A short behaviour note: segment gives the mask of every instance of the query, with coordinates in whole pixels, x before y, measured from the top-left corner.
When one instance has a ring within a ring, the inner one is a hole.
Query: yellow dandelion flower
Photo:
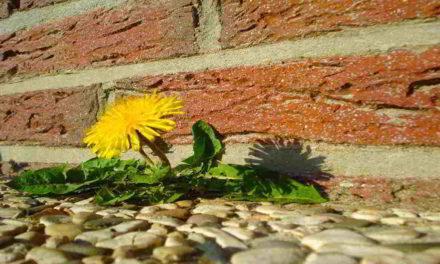
[[[99,157],[106,158],[110,158],[118,156],[129,149],[139,151],[141,147],[141,141],[139,134],[151,142],[162,133],[170,131],[175,128],[175,121],[166,118],[178,114],[184,114],[181,110],[183,105],[181,100],[174,97],[168,97],[159,95],[154,93],[138,97],[129,97],[121,99],[108,107],[105,112],[99,119],[87,132],[84,141]]]

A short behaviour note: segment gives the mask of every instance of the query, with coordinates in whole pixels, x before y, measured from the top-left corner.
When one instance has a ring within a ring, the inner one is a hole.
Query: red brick
[[[16,95],[0,96],[0,141],[7,142],[26,142],[30,143],[34,142],[46,145],[70,145],[77,146],[82,145],[81,143],[85,129],[95,122],[98,109],[98,98],[99,88],[94,86],[88,87],[79,87],[74,89],[50,90],[31,92]]]
[[[54,72],[59,70],[76,69],[92,66],[104,66],[129,63],[162,58],[193,54],[196,50],[194,32],[191,0],[171,0],[149,1],[144,0],[114,9],[99,9],[79,16],[71,17],[55,22],[35,27],[29,30],[7,35],[0,36],[0,54],[3,54],[3,61],[0,61],[0,78],[8,78],[16,74],[32,74]]]
[[[435,0],[410,0],[406,1],[396,0],[379,0],[363,1],[341,0],[337,1],[329,0],[310,0],[302,1],[280,0],[222,0],[222,12],[221,21],[223,26],[221,42],[224,47],[250,45],[262,42],[271,42],[291,38],[295,38],[332,31],[338,31],[345,27],[357,27],[401,21],[409,19],[435,17],[440,15],[440,2]]]
[[[228,135],[259,133],[337,143],[372,144],[397,144],[440,145],[440,113],[439,109],[440,87],[440,48],[432,48],[420,54],[408,51],[396,51],[385,55],[340,57],[299,61],[277,65],[228,69],[159,76],[147,76],[143,78],[122,81],[117,85],[126,89],[148,90],[156,89],[180,94],[185,102],[187,114],[179,119],[177,129],[172,133],[170,138],[177,142],[184,136],[190,134],[190,124],[199,119],[203,119],[213,124],[222,133]]]

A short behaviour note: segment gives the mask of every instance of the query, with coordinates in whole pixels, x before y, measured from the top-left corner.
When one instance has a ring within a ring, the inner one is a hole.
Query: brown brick
[[[409,19],[435,17],[440,15],[440,2],[435,0],[411,0],[407,1],[395,0],[379,0],[363,1],[341,0],[336,1],[330,0],[309,0],[303,1],[281,0],[222,0],[222,12],[221,21],[223,25],[221,43],[225,47],[248,45],[264,42],[271,42],[285,39],[302,37],[308,35],[314,35],[332,31],[338,31],[345,27],[357,27],[401,21]]]
[[[78,16],[66,18],[60,21],[38,26],[29,30],[7,35],[0,36],[0,54],[3,54],[3,61],[0,60],[0,78],[7,78],[17,74],[29,74],[53,72],[58,70],[75,69],[93,66],[108,66],[183,55],[193,54],[197,50],[194,41],[194,33],[191,0],[171,0],[149,1],[144,0],[114,9],[100,9]]]
[[[34,142],[49,145],[72,145],[77,146],[81,145],[82,138],[84,134],[84,130],[88,127],[95,121],[98,110],[98,98],[99,88],[95,86],[88,87],[80,87],[72,89],[54,90],[49,90],[4,96],[0,96],[0,140],[7,142]]]
[[[179,119],[177,128],[171,137],[177,143],[181,137],[190,134],[190,124],[199,119],[203,119],[213,124],[222,133],[228,135],[252,133],[260,133],[338,143],[371,144],[397,144],[440,145],[440,69],[440,48],[432,48],[420,54],[408,51],[396,51],[385,55],[340,57],[321,59],[307,60],[263,67],[248,67],[160,76],[148,76],[143,78],[119,82],[120,87],[142,90],[156,89],[179,93],[185,101],[187,115]]]

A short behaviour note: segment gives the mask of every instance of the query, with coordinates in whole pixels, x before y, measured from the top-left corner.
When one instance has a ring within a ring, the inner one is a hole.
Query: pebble
[[[11,219],[17,218],[22,212],[23,211],[17,208],[13,208],[11,207],[9,208],[0,208],[0,218],[4,218]]]
[[[26,226],[7,225],[6,225],[0,225],[0,236],[14,236],[21,233],[26,231]]]
[[[254,211],[260,213],[269,215],[278,214],[282,214],[288,212],[290,212],[289,211],[278,206],[268,205],[263,205],[255,208]]]
[[[361,209],[351,214],[351,217],[355,219],[365,220],[373,222],[377,222],[378,221],[382,218],[387,217],[385,216],[390,215],[387,212],[378,210],[366,209]]]
[[[375,255],[384,255],[399,256],[403,256],[403,253],[397,250],[393,249],[383,246],[372,245],[358,244],[350,244],[346,243],[342,238],[339,242],[344,241],[344,243],[336,243],[326,244],[318,248],[316,252],[323,253],[338,253],[355,257],[363,257]]]
[[[106,228],[117,225],[125,221],[123,218],[104,218],[100,219],[90,220],[83,224],[83,227],[88,230],[97,230]]]
[[[109,253],[109,250],[101,248],[99,248],[87,243],[66,243],[68,244],[64,244],[57,248],[58,249],[64,252],[67,252],[71,254],[75,254],[85,256],[87,256],[104,255]]]
[[[145,206],[147,207],[143,207],[139,212],[141,214],[150,214],[154,213],[161,210],[160,209],[160,208],[156,206]]]
[[[71,260],[66,254],[59,250],[50,248],[40,247],[35,247],[27,253],[26,258],[28,260],[33,260],[38,263],[63,264],[67,263]]]
[[[164,204],[160,204],[156,205],[158,208],[166,210],[171,210],[178,209],[178,205],[177,205],[173,203],[168,203]]]
[[[45,234],[50,236],[57,237],[66,237],[70,240],[72,240],[82,232],[82,227],[74,224],[70,224],[66,223],[67,224],[54,224],[46,226],[45,230]]]
[[[357,260],[351,257],[342,254],[332,253],[320,254],[312,253],[305,259],[304,264],[358,264]]]
[[[375,228],[364,233],[364,235],[372,239],[379,241],[383,243],[392,243],[410,241],[420,236],[420,234],[414,230],[406,228]]]
[[[440,212],[424,212],[419,214],[421,218],[422,218],[432,221],[440,221]]]
[[[141,214],[136,216],[136,219],[140,219],[145,220],[151,223],[155,223],[164,225],[166,226],[177,227],[183,224],[184,222],[181,220],[173,217],[167,216],[161,216],[149,215]]]
[[[187,219],[186,223],[190,224],[194,224],[199,226],[206,225],[215,224],[213,225],[220,223],[220,219],[217,217],[213,215],[199,214],[194,214]]]
[[[247,248],[246,244],[245,244],[238,239],[224,231],[220,229],[212,227],[194,227],[196,228],[192,228],[193,232],[201,234],[208,237],[214,238],[219,245],[224,248],[246,249]]]
[[[224,205],[206,204],[201,204],[197,206],[196,206],[192,213],[195,214],[204,214],[208,212],[217,211],[232,211],[234,208],[232,206]]]
[[[114,237],[114,232],[104,229],[105,230],[100,230],[90,231],[84,232],[75,237],[75,240],[84,241],[88,242],[92,244],[96,244],[97,242],[110,239]]]
[[[268,250],[263,248],[259,249],[253,249],[240,252],[234,254],[231,259],[231,264],[253,264],[257,263],[274,264],[290,264],[301,263],[303,258],[303,254],[298,249],[294,248],[284,248],[286,247],[279,248],[273,247]]]
[[[197,251],[193,248],[188,246],[173,246],[169,247],[159,247],[154,249],[152,255],[156,258],[160,260],[165,263],[180,261],[182,261],[186,259],[195,253]]]
[[[255,236],[254,232],[247,229],[242,228],[238,227],[223,227],[222,230],[242,240],[249,240],[253,238]]]
[[[94,213],[88,212],[81,212],[77,214],[74,214],[72,217],[72,223],[79,225],[83,225],[85,222],[102,218],[103,217]]]
[[[93,204],[87,204],[85,205],[78,205],[70,207],[69,209],[73,214],[77,214],[81,212],[85,212],[94,213],[102,209],[102,207],[97,206]]]
[[[386,218],[381,218],[380,221],[382,224],[391,225],[403,225],[408,221],[404,218],[400,217],[384,217]]]
[[[398,208],[393,208],[392,207],[391,212],[399,217],[404,218],[417,218],[418,216],[416,212],[410,210]]]
[[[293,247],[299,248],[299,242],[280,240],[279,239],[272,237],[261,237],[263,238],[258,238],[253,240],[249,242],[252,248],[271,248],[273,247],[278,248],[295,248]]]
[[[83,264],[108,264],[112,262],[112,260],[110,257],[106,256],[91,256],[89,257],[85,257],[81,260]]]
[[[193,206],[194,204],[195,203],[191,200],[183,200],[175,202],[176,205],[182,208],[188,208]]]
[[[48,226],[54,224],[59,224],[72,223],[72,218],[66,215],[48,215],[46,216],[42,216],[39,221],[42,224],[46,226]]]
[[[301,241],[304,245],[306,245],[315,250],[316,250],[325,245],[325,244],[342,242],[350,244],[359,245],[370,245],[374,243],[372,240],[360,234],[350,230],[346,229],[330,229],[315,234],[304,237]]]
[[[21,243],[16,243],[0,250],[0,263],[6,263],[10,262],[24,258],[28,250],[27,246]]]
[[[114,249],[119,247],[126,246],[135,246],[141,248],[148,248],[162,245],[163,240],[161,237],[147,232],[131,232],[115,237],[112,239],[105,240],[97,242],[96,245],[98,247]]]
[[[190,211],[189,213],[189,209],[185,209],[179,208],[177,209],[173,209],[169,210],[159,211],[154,214],[157,216],[167,216],[177,218],[182,220],[186,220],[188,218]]]
[[[25,242],[33,244],[38,246],[44,243],[46,239],[45,235],[35,231],[29,231],[16,236],[15,235],[15,240],[21,242]]]
[[[160,224],[153,224],[149,230],[147,232],[158,235],[159,236],[166,236],[168,233],[168,229],[164,226]]]
[[[109,228],[111,231],[121,233],[125,233],[133,231],[137,231],[144,230],[150,225],[145,221],[141,220],[133,220],[131,221],[123,222],[117,225],[113,226]]]

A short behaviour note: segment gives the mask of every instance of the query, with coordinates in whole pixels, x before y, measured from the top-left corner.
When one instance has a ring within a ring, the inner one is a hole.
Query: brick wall
[[[325,153],[327,171],[341,176],[394,177],[440,177],[440,166],[433,161],[440,157],[440,2],[433,0],[315,1],[259,0],[34,0],[0,0],[0,119],[0,153],[4,163],[11,157],[21,162],[40,163],[76,162],[80,158],[75,154],[56,157],[45,151],[55,148],[82,153],[84,159],[90,156],[81,141],[85,128],[91,125],[108,102],[121,94],[147,92],[154,89],[178,95],[185,101],[187,115],[178,118],[177,129],[167,136],[167,140],[183,147],[190,143],[190,126],[195,120],[203,119],[213,124],[226,138],[229,148],[248,156],[248,148],[263,139],[274,138],[304,142],[316,147],[316,153]],[[358,164],[343,163],[345,158],[366,148],[382,150],[368,152],[370,156],[381,155],[386,164],[381,173]],[[343,149],[340,156],[326,150],[320,144]],[[414,162],[410,169],[396,173],[408,158]],[[35,149],[35,156],[22,154],[19,148]],[[184,155],[175,151],[176,158]]]

